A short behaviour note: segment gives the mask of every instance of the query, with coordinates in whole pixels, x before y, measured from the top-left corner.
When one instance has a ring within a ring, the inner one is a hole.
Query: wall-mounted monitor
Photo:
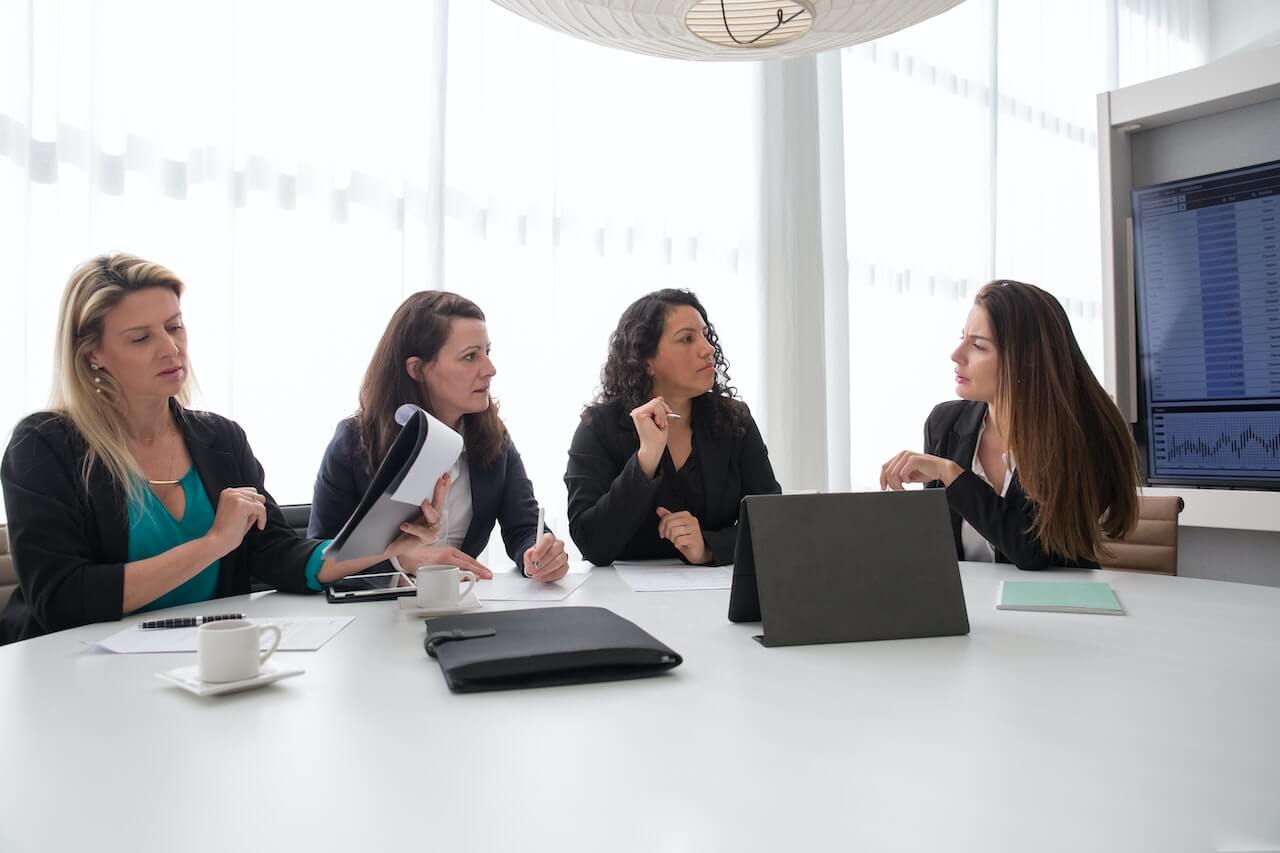
[[[1140,443],[1144,448],[1146,481],[1153,485],[1234,486],[1255,489],[1280,489],[1280,160],[1141,188],[1132,191],[1135,250]]]

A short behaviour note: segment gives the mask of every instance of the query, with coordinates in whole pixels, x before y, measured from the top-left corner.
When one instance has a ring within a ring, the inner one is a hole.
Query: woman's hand
[[[630,414],[640,440],[640,448],[636,454],[642,470],[648,478],[652,479],[655,475],[663,453],[667,445],[668,433],[668,415],[673,411],[659,395],[643,405],[632,410]]]
[[[663,507],[658,507],[656,511],[659,518],[658,532],[660,537],[671,542],[690,564],[707,564],[712,558],[712,554],[706,546],[698,519],[687,511],[673,512]]]
[[[940,481],[947,487],[963,472],[962,468],[954,462],[936,456],[905,450],[893,457],[881,467],[880,489],[903,490],[905,484]]]
[[[404,538],[403,533],[387,551],[388,556],[394,556],[401,570],[412,576],[418,567],[429,565],[448,565],[472,572],[480,579],[491,579],[493,575],[492,571],[458,548],[447,546],[423,546],[416,540],[394,555],[391,550]]]
[[[558,580],[568,572],[569,562],[564,543],[549,532],[545,532],[535,545],[527,549],[523,556],[524,572],[528,577],[543,582],[550,582]]]
[[[205,536],[215,545],[219,559],[239,547],[248,531],[255,525],[261,530],[265,528],[267,517],[265,507],[265,496],[257,492],[254,487],[225,488],[220,494],[213,524]]]
[[[447,546],[435,545],[443,531],[444,510],[450,485],[449,475],[445,473],[437,483],[431,501],[424,501],[422,505],[422,517],[419,521],[406,522],[401,525],[401,533],[384,552],[389,557],[393,557],[401,570],[411,575],[418,566],[429,565],[454,565],[473,572],[480,578],[492,578],[492,572],[461,550]]]

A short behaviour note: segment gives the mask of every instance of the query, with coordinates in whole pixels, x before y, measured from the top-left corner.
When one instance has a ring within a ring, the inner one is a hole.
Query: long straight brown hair
[[[1024,491],[1039,506],[1031,531],[1047,551],[1074,560],[1095,560],[1107,554],[1102,542],[1102,532],[1119,539],[1137,524],[1139,479],[1135,444],[1127,423],[1095,377],[1081,351],[1063,307],[1055,297],[1032,284],[998,279],[981,288],[974,303],[987,309],[1000,365],[993,411],[1013,459]]]
[[[415,356],[425,362],[433,362],[446,342],[453,318],[485,320],[485,315],[475,303],[457,294],[444,291],[420,291],[409,296],[396,310],[375,350],[360,390],[357,423],[363,447],[368,457],[370,472],[374,471],[384,458],[400,429],[395,420],[395,411],[404,403],[413,403],[436,415],[424,383],[409,376],[406,361]],[[465,448],[471,459],[485,466],[495,463],[510,440],[499,414],[496,400],[492,400],[485,411],[463,415]]]

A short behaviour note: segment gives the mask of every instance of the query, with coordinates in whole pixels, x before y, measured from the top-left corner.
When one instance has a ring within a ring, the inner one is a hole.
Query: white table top
[[[103,623],[0,648],[0,850],[210,851],[215,850],[683,850],[1212,851],[1280,848],[1280,589],[1112,572],[1054,573],[1054,579],[1107,579],[1128,611],[1125,617],[996,611],[997,581],[1020,576],[1012,567],[962,563],[973,633],[966,637],[766,649],[749,639],[760,627],[726,622],[727,592],[632,593],[610,569],[599,570],[566,604],[607,605],[682,653],[685,663],[667,675],[635,681],[454,696],[422,648],[423,626],[390,602],[329,606],[322,597],[269,595],[218,602],[257,617],[340,613],[357,619],[319,652],[277,654],[308,673],[256,691],[201,700],[161,681],[153,673],[194,662],[194,655],[114,655],[89,652],[81,641],[107,637],[121,626]]]

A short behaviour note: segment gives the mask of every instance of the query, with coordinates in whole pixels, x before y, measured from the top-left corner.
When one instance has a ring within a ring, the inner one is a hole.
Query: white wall
[[[1236,52],[1280,43],[1280,0],[1211,0],[1209,5],[1210,23],[1209,57],[1211,61]]]

